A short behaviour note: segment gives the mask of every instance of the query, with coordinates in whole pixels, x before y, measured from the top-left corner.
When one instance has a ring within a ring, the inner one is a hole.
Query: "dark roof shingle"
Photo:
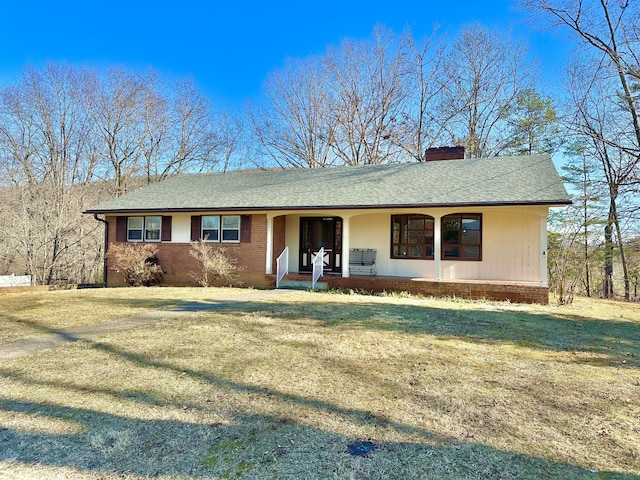
[[[419,163],[313,169],[235,171],[227,173],[180,175],[111,200],[89,209],[86,213],[113,213],[165,211],[280,210],[285,209],[363,208],[427,206],[524,205],[530,204],[565,205],[571,202],[549,155],[499,157]]]

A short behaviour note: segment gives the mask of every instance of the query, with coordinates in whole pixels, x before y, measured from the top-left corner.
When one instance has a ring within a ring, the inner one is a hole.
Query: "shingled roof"
[[[342,209],[346,208],[421,207],[507,205],[567,205],[571,202],[549,155],[534,155],[402,164],[395,164],[314,169],[293,169],[238,171],[224,173],[180,175],[138,190],[88,209],[85,213],[102,213],[228,211]]]

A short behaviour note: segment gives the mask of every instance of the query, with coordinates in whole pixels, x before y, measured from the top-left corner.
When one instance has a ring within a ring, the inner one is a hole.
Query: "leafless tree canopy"
[[[465,145],[468,156],[473,158],[496,155],[504,142],[506,123],[511,107],[521,93],[533,87],[533,69],[526,57],[527,50],[525,46],[512,40],[498,32],[493,32],[479,25],[472,25],[462,31],[456,40],[446,53],[444,63],[444,76],[446,80],[440,107],[443,116],[452,115],[445,127],[453,143]]]
[[[470,157],[498,155],[507,141],[510,107],[522,93],[533,88],[536,70],[526,58],[527,48],[501,32],[493,32],[479,25],[465,27],[449,44],[436,28],[431,36],[417,41],[409,31],[398,37],[380,26],[369,41],[344,40],[339,46],[329,49],[322,55],[302,60],[293,60],[270,76],[265,86],[266,102],[252,111],[252,130],[257,145],[261,147],[264,155],[282,166],[307,167],[372,164],[423,160],[426,147],[464,144]]]
[[[614,293],[614,257],[618,256],[622,272],[625,298],[629,299],[631,292],[630,268],[626,256],[626,247],[638,233],[638,169],[640,162],[639,48],[638,23],[640,11],[637,2],[610,0],[527,0],[522,2],[538,19],[543,27],[559,29],[575,42],[576,50],[567,71],[565,118],[564,125],[576,144],[580,146],[580,152],[595,160],[598,167],[597,177],[605,188],[608,207],[603,229],[604,243],[604,293],[608,296]]]
[[[239,143],[230,115],[214,124],[212,106],[189,80],[169,84],[151,70],[142,74],[119,68],[112,69],[104,74],[63,64],[49,64],[42,69],[27,68],[19,81],[0,91],[0,179],[1,215],[0,273],[28,273],[38,283],[48,284],[60,281],[89,282],[99,280],[102,272],[103,226],[93,219],[81,214],[83,210],[107,198],[184,171],[216,169],[222,160],[226,169],[234,160],[234,149]]]

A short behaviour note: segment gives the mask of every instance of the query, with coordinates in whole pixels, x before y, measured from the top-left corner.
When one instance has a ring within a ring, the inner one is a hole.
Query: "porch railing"
[[[322,246],[313,260],[312,282],[311,288],[314,289],[318,279],[322,276],[324,267],[324,249]]]
[[[289,260],[289,252],[288,247],[285,247],[281,254],[276,260],[276,288],[278,288],[282,279],[288,274]]]

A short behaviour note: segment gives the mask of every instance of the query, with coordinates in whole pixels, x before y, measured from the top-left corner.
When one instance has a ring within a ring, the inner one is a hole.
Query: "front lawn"
[[[14,338],[78,325],[71,311],[98,312],[93,321],[100,321],[151,308],[224,298],[217,308],[40,353],[0,364],[0,478],[290,478],[565,479],[640,478],[640,309],[638,305],[580,299],[571,307],[515,305],[454,300],[364,296],[291,292],[278,299],[247,290],[151,288],[38,293],[47,313],[39,317],[26,302],[1,296],[0,331],[11,331]],[[22,317],[30,315],[28,331],[15,327]]]

